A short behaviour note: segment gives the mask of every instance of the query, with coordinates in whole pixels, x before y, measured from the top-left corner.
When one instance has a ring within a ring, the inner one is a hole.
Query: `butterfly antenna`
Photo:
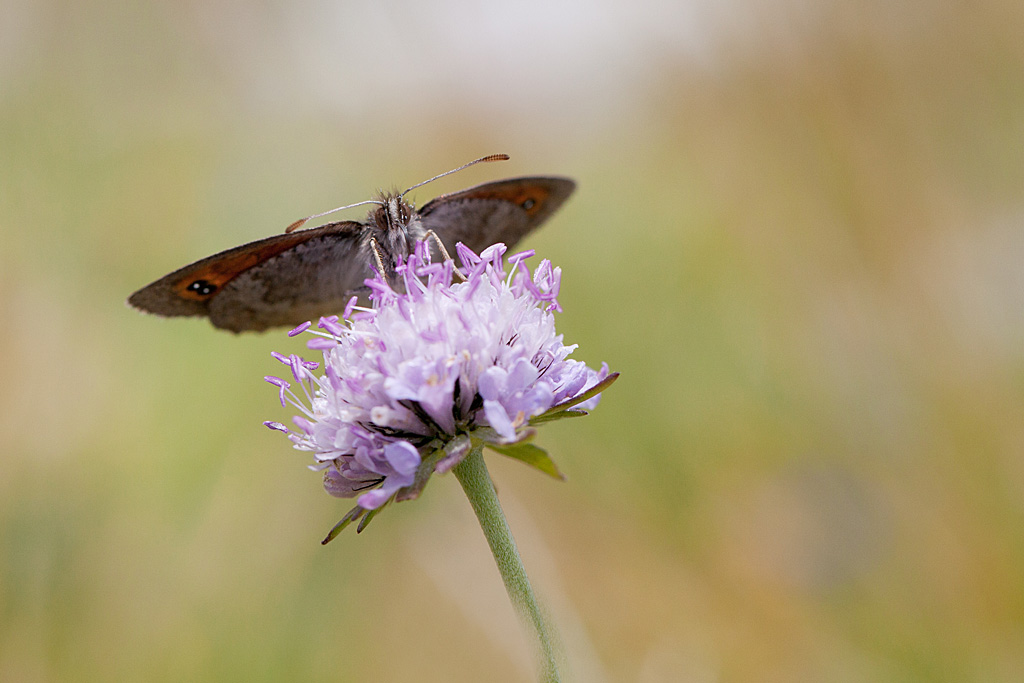
[[[422,186],[447,175],[455,173],[478,163],[509,160],[510,156],[506,154],[492,154],[475,160],[456,168],[437,175],[429,179],[416,184],[410,187],[400,194],[399,197],[402,197],[412,190]]]
[[[374,204],[383,205],[383,202],[376,200],[368,200],[336,208],[309,216],[294,222],[287,227],[284,232],[289,233],[301,227],[310,220],[324,216],[335,212],[368,204]]]

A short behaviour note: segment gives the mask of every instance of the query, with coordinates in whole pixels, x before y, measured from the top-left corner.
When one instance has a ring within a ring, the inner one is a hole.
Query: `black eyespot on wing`
[[[217,290],[217,286],[204,279],[198,279],[190,284],[186,289],[203,297],[212,295]]]

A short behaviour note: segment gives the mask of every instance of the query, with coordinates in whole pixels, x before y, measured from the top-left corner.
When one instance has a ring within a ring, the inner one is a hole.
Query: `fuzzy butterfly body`
[[[230,249],[183,267],[132,294],[127,302],[136,309],[164,316],[207,316],[215,327],[236,332],[296,324],[322,316],[341,312],[351,295],[365,292],[364,280],[371,277],[378,255],[389,278],[399,260],[408,256],[416,242],[433,232],[451,254],[459,241],[477,252],[498,241],[510,247],[549,218],[575,189],[575,182],[561,177],[526,177],[495,181],[437,197],[418,210],[398,193],[382,193],[364,222],[342,221],[277,235]]]

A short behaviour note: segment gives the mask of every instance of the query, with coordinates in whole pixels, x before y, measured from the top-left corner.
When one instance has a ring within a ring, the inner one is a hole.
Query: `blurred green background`
[[[669,0],[482,4],[463,2],[137,2],[3,0],[0,25],[0,673],[1,681],[530,681],[531,655],[464,497],[452,477],[435,479],[421,500],[392,507],[360,536],[348,532],[326,548],[317,543],[349,506],[326,495],[303,454],[259,423],[289,417],[261,376],[277,371],[270,350],[300,351],[303,343],[277,333],[233,336],[197,320],[165,321],[129,310],[122,302],[131,291],[195,258],[277,232],[301,215],[368,198],[377,187],[404,187],[486,153],[508,152],[513,161],[474,168],[414,192],[417,202],[482,181],[520,174],[565,174],[579,180],[579,192],[548,225],[524,243],[564,268],[561,331],[590,365],[606,361],[623,376],[591,418],[550,425],[539,438],[570,478],[561,484],[493,454],[488,459],[537,590],[560,628],[570,681],[1021,681],[1024,669],[1024,4],[1010,0],[928,3]]]

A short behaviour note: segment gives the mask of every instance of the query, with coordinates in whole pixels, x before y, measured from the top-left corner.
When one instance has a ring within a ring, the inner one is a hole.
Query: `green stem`
[[[509,597],[522,618],[530,625],[538,638],[543,669],[543,682],[548,683],[558,683],[559,679],[551,632],[541,613],[483,459],[482,446],[478,446],[460,463],[454,468],[454,473],[464,490],[480,523],[498,567]]]

